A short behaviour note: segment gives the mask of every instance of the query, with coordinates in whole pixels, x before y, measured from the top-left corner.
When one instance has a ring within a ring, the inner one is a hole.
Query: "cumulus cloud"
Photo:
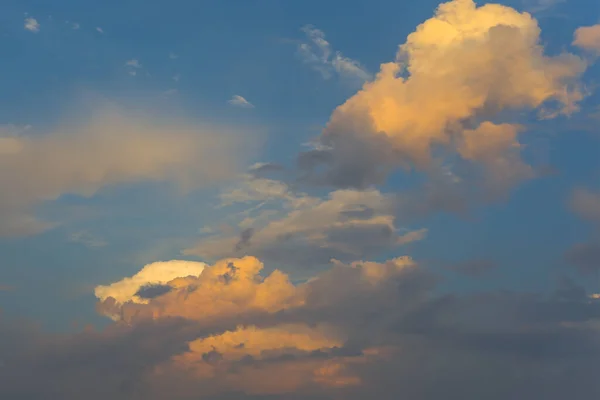
[[[357,82],[359,84],[371,79],[371,75],[359,62],[343,56],[341,52],[333,52],[330,44],[325,38],[324,32],[311,25],[307,25],[302,28],[310,42],[306,43],[301,43],[298,47],[298,52],[303,61],[321,74],[325,79],[329,79],[334,73],[344,78]]]
[[[254,108],[254,105],[247,100],[243,97],[239,95],[235,95],[227,102],[230,104],[234,106],[236,106],[244,108]]]
[[[0,205],[0,236],[33,234],[48,228],[51,224],[34,218],[35,206],[45,201],[57,200],[62,194],[73,194],[89,197],[107,186],[144,181],[172,181],[177,183],[182,190],[187,190],[234,176],[249,147],[242,150],[238,147],[243,140],[236,137],[233,132],[226,128],[194,126],[185,124],[164,123],[157,119],[131,118],[110,111],[97,113],[91,120],[77,126],[72,126],[49,134],[33,134],[5,135],[0,138]]]
[[[310,176],[314,181],[345,187],[362,187],[383,182],[389,173],[397,167],[412,168],[426,172],[435,169],[441,159],[458,155],[463,164],[477,168],[483,164],[485,177],[480,183],[486,182],[499,192],[532,175],[532,170],[520,158],[518,135],[522,130],[520,126],[498,120],[511,111],[538,109],[544,119],[574,112],[584,95],[577,81],[586,68],[586,63],[574,55],[566,53],[548,57],[539,41],[540,30],[535,19],[529,15],[499,4],[487,4],[479,7],[471,0],[455,0],[439,6],[434,17],[421,24],[400,47],[395,62],[384,63],[374,80],[365,84],[362,89],[334,111],[321,135],[319,148],[302,154],[299,160],[300,166],[310,171],[314,166],[325,165],[325,169]]]
[[[215,234],[205,237],[195,246],[186,250],[184,254],[200,256],[204,259],[213,260],[231,255],[238,256],[249,254],[277,263],[285,262],[305,267],[327,263],[332,258],[347,260],[372,255],[380,251],[395,249],[402,245],[423,239],[427,233],[426,229],[412,230],[399,227],[396,221],[397,200],[395,196],[383,194],[377,190],[339,190],[332,192],[324,199],[293,191],[283,182],[270,179],[249,177],[221,194],[222,205],[247,204],[249,208],[241,212],[233,223],[238,227],[238,232],[220,232],[213,228]]]
[[[24,24],[24,28],[29,31],[36,33],[40,31],[40,24],[35,18],[29,17],[25,19]]]
[[[600,55],[600,24],[597,25],[581,27],[575,31],[573,45],[574,45],[598,55]]]
[[[286,275],[277,271],[262,277],[262,263],[252,256],[239,259],[225,259],[203,269],[199,275],[173,279],[165,284],[173,289],[136,304],[130,300],[121,305],[123,320],[99,332],[89,329],[81,333],[48,337],[32,327],[0,322],[0,352],[7,367],[0,376],[0,394],[10,399],[17,395],[36,399],[49,395],[67,400],[80,398],[147,399],[229,398],[244,399],[363,399],[370,396],[389,400],[406,397],[428,400],[448,396],[466,398],[473,395],[492,400],[543,395],[548,400],[595,397],[600,391],[593,367],[599,354],[598,330],[600,303],[588,300],[581,289],[568,280],[561,281],[553,296],[505,292],[464,295],[443,295],[435,292],[435,278],[408,256],[381,263],[360,261],[347,264],[335,261],[332,267],[303,284],[292,285]]]
[[[147,265],[134,275],[105,286],[101,285],[96,287],[94,292],[97,298],[101,301],[105,301],[110,298],[119,305],[129,302],[140,304],[148,303],[148,296],[140,296],[140,293],[148,292],[149,288],[167,284],[177,278],[185,278],[189,276],[199,276],[207,264],[199,262],[176,260],[163,262],[155,262]],[[118,316],[110,315],[114,318],[118,318]]]

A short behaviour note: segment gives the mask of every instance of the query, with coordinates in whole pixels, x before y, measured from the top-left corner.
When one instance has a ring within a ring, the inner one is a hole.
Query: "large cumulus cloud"
[[[492,195],[501,194],[517,183],[534,175],[533,169],[521,160],[519,134],[523,129],[510,116],[511,111],[538,110],[540,117],[547,118],[576,111],[584,94],[578,79],[587,67],[584,60],[572,54],[545,55],[537,22],[532,16],[499,4],[487,4],[479,7],[471,0],[457,0],[439,5],[434,17],[421,24],[400,47],[395,61],[383,64],[374,80],[365,84],[362,89],[333,112],[314,150],[301,154],[299,161],[301,167],[305,168],[311,181],[345,187],[363,187],[382,182],[393,169],[398,167],[413,168],[433,175],[439,171],[440,159],[449,158],[477,171],[483,165],[482,178],[477,180]],[[325,169],[315,167],[325,165]]]

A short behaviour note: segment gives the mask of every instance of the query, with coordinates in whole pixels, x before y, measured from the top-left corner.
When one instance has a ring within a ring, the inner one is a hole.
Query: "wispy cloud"
[[[102,34],[104,34],[104,30],[100,27],[96,27],[96,31]]]
[[[526,1],[525,6],[528,11],[532,13],[538,13],[543,12],[555,7],[559,4],[566,2],[566,0],[533,0],[531,1]]]
[[[333,52],[330,44],[325,38],[324,32],[311,25],[305,25],[302,30],[310,41],[299,44],[298,48],[298,52],[303,61],[314,69],[321,73],[324,79],[329,79],[333,74],[337,74],[345,78],[349,78],[361,82],[371,79],[371,75],[358,61],[345,57],[340,51]]]
[[[74,232],[69,235],[69,241],[73,243],[78,243],[83,245],[89,248],[97,248],[106,246],[107,242],[100,238],[90,233],[89,231],[84,230],[82,231]]]
[[[142,66],[138,60],[136,59],[130,59],[132,60],[128,60],[125,64],[126,66],[136,68],[142,68]]]
[[[29,17],[25,19],[24,23],[24,27],[25,29],[35,33],[39,32],[40,28],[40,24],[39,23],[35,18]]]
[[[170,53],[169,56],[170,59],[177,59],[179,56],[178,55],[174,53]]]
[[[247,100],[243,97],[239,95],[234,95],[228,102],[229,104],[240,107],[245,108],[254,108],[254,105]]]
[[[80,24],[78,23],[72,23],[72,29],[76,30],[80,29]]]
[[[125,64],[125,67],[129,69],[128,73],[133,76],[137,76],[137,69],[141,69],[142,67],[141,63],[136,59],[130,59],[132,60],[128,60]]]

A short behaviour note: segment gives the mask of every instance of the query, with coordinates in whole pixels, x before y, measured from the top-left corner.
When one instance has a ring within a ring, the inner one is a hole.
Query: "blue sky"
[[[132,276],[152,262],[179,260],[212,263],[228,257],[256,256],[265,263],[265,274],[279,268],[294,282],[303,282],[329,269],[332,261],[350,265],[355,261],[383,262],[406,255],[439,278],[436,295],[514,291],[550,295],[565,276],[591,294],[600,291],[593,272],[599,270],[600,172],[600,96],[596,88],[600,79],[600,3],[592,0],[506,1],[501,4],[532,14],[541,30],[539,43],[548,58],[535,58],[535,69],[549,65],[543,85],[512,71],[496,88],[493,78],[483,92],[492,99],[470,114],[448,118],[444,131],[451,142],[427,143],[427,158],[410,132],[389,130],[384,149],[377,146],[381,131],[362,137],[360,117],[352,117],[362,104],[357,92],[376,79],[381,64],[394,62],[400,47],[421,23],[433,17],[439,1],[406,2],[385,0],[308,1],[156,1],[6,0],[0,6],[0,103],[0,168],[4,194],[0,198],[0,282],[0,307],[8,317],[37,321],[48,331],[73,332],[75,324],[103,327],[113,323],[95,309],[109,306],[94,290]],[[507,133],[520,124],[517,153],[502,144],[449,144],[486,124],[506,124]],[[447,82],[470,68],[470,60],[440,59],[439,70],[458,66]],[[428,122],[426,113],[440,108],[413,108],[415,133]],[[574,43],[577,28],[598,26],[596,39]],[[409,108],[400,108],[388,118],[381,117],[382,132]],[[550,118],[539,117],[548,104],[565,108]],[[574,95],[577,111],[560,113],[572,104],[559,96]],[[485,66],[511,69],[498,57]],[[146,280],[140,285],[165,284],[179,274],[163,281]],[[527,94],[505,95],[502,88],[516,92],[526,86]],[[481,84],[465,72],[463,83]],[[319,164],[316,156],[331,157],[330,164]],[[482,265],[482,271],[468,270],[464,265]],[[387,171],[381,174],[368,175],[371,167]],[[541,100],[522,100],[539,92]],[[429,81],[424,78],[417,87],[426,88]]]

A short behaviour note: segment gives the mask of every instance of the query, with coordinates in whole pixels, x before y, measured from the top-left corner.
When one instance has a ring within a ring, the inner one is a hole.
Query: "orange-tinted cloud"
[[[321,148],[302,155],[300,161],[311,167],[317,164],[327,164],[329,168],[321,180],[335,185],[364,187],[382,181],[390,170],[397,166],[414,167],[425,171],[435,168],[433,149],[440,147],[451,153],[457,153],[467,161],[482,165],[501,189],[533,175],[531,171],[519,158],[517,128],[497,124],[501,112],[538,109],[542,117],[547,118],[560,114],[570,114],[578,109],[577,103],[585,96],[578,82],[587,64],[577,56],[567,53],[547,57],[540,42],[540,28],[532,16],[498,4],[487,4],[479,7],[471,0],[455,0],[439,6],[434,17],[421,24],[399,48],[396,61],[382,64],[376,78],[334,111],[320,139]],[[550,101],[557,105],[554,109],[546,108]],[[508,165],[516,162],[516,166],[507,172]]]
[[[581,27],[575,31],[573,45],[577,46],[600,56],[600,24],[597,25]]]

